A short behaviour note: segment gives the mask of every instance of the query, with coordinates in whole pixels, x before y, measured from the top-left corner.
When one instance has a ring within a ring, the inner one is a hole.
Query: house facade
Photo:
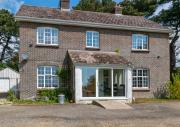
[[[129,16],[118,14],[112,14],[92,12],[71,10],[69,8],[69,0],[61,0],[60,8],[56,8],[39,7],[23,5],[16,15],[16,19],[20,24],[20,73],[21,77],[20,88],[20,98],[31,98],[36,96],[38,89],[52,89],[61,86],[70,88],[74,95],[74,99],[76,103],[95,100],[114,99],[131,102],[132,98],[152,98],[157,96],[161,89],[169,79],[170,75],[169,66],[169,30],[161,25],[138,16]],[[59,80],[56,74],[56,70],[59,68],[70,68],[71,70],[70,79],[65,83]]]

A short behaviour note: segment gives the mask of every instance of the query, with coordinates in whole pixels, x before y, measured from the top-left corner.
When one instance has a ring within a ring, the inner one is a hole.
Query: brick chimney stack
[[[116,5],[114,8],[114,11],[116,15],[122,15],[123,6],[122,8],[120,5]]]
[[[63,11],[70,11],[70,0],[60,0],[60,9]]]

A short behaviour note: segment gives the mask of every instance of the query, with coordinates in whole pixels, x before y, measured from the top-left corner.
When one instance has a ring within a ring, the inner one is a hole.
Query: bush
[[[41,99],[47,97],[48,97],[49,100],[54,102],[58,102],[58,95],[60,94],[64,94],[65,95],[65,99],[66,101],[70,101],[72,99],[72,95],[70,90],[66,88],[58,88],[56,89],[48,89],[38,90],[38,94]]]
[[[167,84],[168,98],[173,99],[180,99],[180,75],[178,74],[172,74],[172,81],[169,81]]]
[[[10,90],[8,91],[7,100],[12,101],[13,101],[17,100],[16,96],[14,92],[15,91]]]

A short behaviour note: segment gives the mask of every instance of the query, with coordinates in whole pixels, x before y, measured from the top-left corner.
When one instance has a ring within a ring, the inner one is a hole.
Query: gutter
[[[74,26],[91,27],[99,28],[114,29],[126,30],[139,31],[148,32],[165,33],[169,33],[172,31],[169,29],[162,29],[152,28],[144,27],[130,26],[122,25],[110,24],[96,23],[80,21],[66,20],[56,19],[40,18],[33,17],[21,16],[15,16],[16,21],[23,22],[30,22],[41,23],[52,24],[65,25]]]

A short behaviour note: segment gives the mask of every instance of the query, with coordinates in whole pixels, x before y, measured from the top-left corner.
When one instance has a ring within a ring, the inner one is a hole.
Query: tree
[[[147,16],[151,14],[152,14],[156,7],[158,2],[156,1],[158,0],[135,0],[131,1],[127,0],[125,0],[119,4],[122,6],[123,6],[123,11],[121,12],[125,15],[129,15],[140,16]]]
[[[176,51],[179,51],[180,47],[178,47],[177,48],[176,43],[179,37],[180,27],[180,1],[178,0],[173,0],[173,4],[172,8],[171,8],[168,10],[163,10],[160,15],[153,18],[153,20],[158,22],[162,23],[162,24],[172,28],[173,32],[171,36],[170,51],[170,68],[172,73],[175,69],[176,65],[176,63],[180,62],[180,61],[176,59],[176,56],[180,53]]]
[[[116,4],[117,3],[112,0],[80,0],[80,2],[76,5],[78,6],[73,7],[73,9],[78,10],[88,11],[99,12],[112,13]]]
[[[2,9],[1,11],[0,9],[0,51],[1,49],[0,56],[0,63],[1,63],[9,59],[13,56],[14,56],[14,52],[17,51],[15,46],[14,45],[18,44],[17,38],[18,36],[18,26],[12,14],[6,10]]]

